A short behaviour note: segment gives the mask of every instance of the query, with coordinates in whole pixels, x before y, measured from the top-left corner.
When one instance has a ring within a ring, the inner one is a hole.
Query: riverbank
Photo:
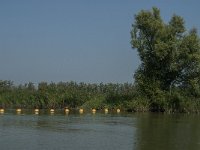
[[[99,110],[103,110],[106,108],[110,110],[116,110],[118,109],[129,112],[159,112],[174,113],[178,112],[185,113],[200,113],[200,100],[197,98],[184,96],[184,94],[179,93],[174,90],[174,92],[168,93],[162,93],[162,95],[155,96],[154,100],[140,94],[134,85],[129,83],[119,84],[109,83],[105,84],[101,83],[97,84],[84,83],[68,82],[51,83],[43,82],[39,83],[37,86],[30,82],[26,84],[22,85],[16,85],[11,81],[0,81],[0,108],[9,109],[36,109],[34,108],[43,109],[62,109],[66,108],[73,109],[80,109],[89,110],[93,109]]]

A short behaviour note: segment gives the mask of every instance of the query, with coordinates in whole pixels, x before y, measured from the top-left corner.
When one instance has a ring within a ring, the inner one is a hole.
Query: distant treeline
[[[30,82],[26,84],[16,86],[12,81],[4,81],[0,80],[0,107],[7,108],[38,108],[42,109],[55,108],[62,108],[66,107],[71,108],[84,108],[88,109],[93,108],[99,109],[108,108],[119,108],[128,109],[129,102],[133,100],[135,95],[134,88],[133,84],[126,83],[122,84],[115,84],[111,83],[105,84],[102,83],[98,84],[87,84],[82,82],[80,83],[72,82],[74,81],[68,82],[51,83],[43,82],[40,83],[36,86]]]
[[[62,109],[66,107],[76,109],[80,108],[89,109],[95,108],[96,109],[101,109],[105,108],[114,109],[119,108],[126,111],[137,111],[141,112],[148,111],[171,112],[199,112],[200,108],[200,102],[198,98],[192,97],[181,97],[177,95],[179,89],[173,89],[164,100],[161,96],[158,100],[155,96],[154,102],[146,98],[146,95],[142,95],[137,86],[129,83],[119,84],[110,83],[106,84],[101,83],[99,84],[82,83],[70,82],[64,82],[54,83],[40,82],[37,86],[30,82],[26,84],[20,85],[16,85],[11,81],[6,81],[0,80],[0,108],[7,108],[11,109],[18,108],[34,109],[32,108],[46,109],[55,108]]]

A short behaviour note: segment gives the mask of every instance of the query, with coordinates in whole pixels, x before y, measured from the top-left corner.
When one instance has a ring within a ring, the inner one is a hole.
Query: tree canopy
[[[152,107],[152,109],[159,107],[163,107],[160,109],[164,109],[163,102],[172,99],[173,94],[185,96],[195,98],[200,98],[200,41],[196,29],[192,29],[189,31],[186,30],[183,18],[177,15],[173,15],[168,23],[165,23],[161,17],[160,12],[158,8],[153,7],[150,11],[141,10],[138,14],[135,15],[135,20],[132,26],[131,35],[131,42],[132,48],[137,49],[141,62],[141,64],[135,73],[135,83],[140,94],[145,96],[145,98],[149,100]]]

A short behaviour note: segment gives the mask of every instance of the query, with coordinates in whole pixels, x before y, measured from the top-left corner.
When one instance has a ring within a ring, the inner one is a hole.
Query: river
[[[25,113],[17,114],[13,112],[8,112],[0,115],[0,150],[33,150],[37,149],[46,150],[121,150],[200,150],[200,116],[193,114],[167,114],[145,113],[122,113],[118,114],[114,113],[109,114],[99,113],[94,114],[88,113],[81,114],[75,113],[66,114],[62,113],[56,113],[52,114],[44,113],[39,114]]]

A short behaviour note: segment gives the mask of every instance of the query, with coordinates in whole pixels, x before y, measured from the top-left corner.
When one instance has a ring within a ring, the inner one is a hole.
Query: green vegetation
[[[74,108],[94,108],[98,109],[107,108],[121,108],[130,111],[150,111],[173,112],[200,112],[200,41],[196,29],[186,31],[183,18],[176,15],[172,16],[171,20],[167,24],[162,20],[159,9],[153,8],[149,11],[141,11],[135,16],[135,20],[131,32],[131,44],[133,48],[137,50],[141,61],[141,64],[135,73],[135,84],[90,84],[70,82],[50,83],[43,82],[39,83],[37,87],[30,83],[24,85],[14,86],[11,81],[0,81],[0,107],[13,108],[19,107],[24,108],[61,108],[65,107]]]
[[[142,105],[152,111],[168,111],[189,112],[193,111],[198,112],[200,109],[200,40],[197,33],[196,29],[193,29],[187,32],[184,25],[184,20],[180,16],[174,15],[168,23],[164,23],[160,15],[160,10],[153,7],[151,11],[147,11],[141,10],[135,17],[135,21],[132,27],[131,36],[132,38],[131,43],[133,48],[137,49],[141,62],[141,64],[135,74],[135,84],[139,99],[138,103]]]
[[[9,81],[0,81],[0,107],[7,108],[18,108],[16,107],[25,108],[39,108],[43,109],[52,108],[62,108],[66,107],[73,108],[84,108],[89,109],[94,108],[98,109],[107,108],[115,108],[117,107],[125,109],[125,105],[134,98],[134,85],[126,83],[124,84],[101,84],[103,83],[97,84],[90,84],[70,82],[49,83],[43,82],[39,83],[36,88],[33,83],[23,84],[25,85],[14,86],[13,82]]]

